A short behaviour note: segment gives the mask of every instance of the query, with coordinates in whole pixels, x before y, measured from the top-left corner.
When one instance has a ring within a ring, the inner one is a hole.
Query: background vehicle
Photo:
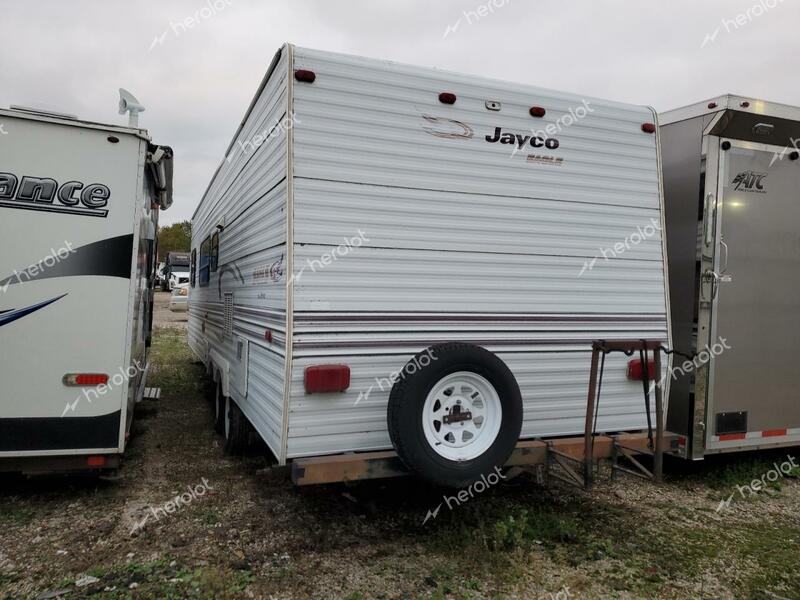
[[[183,284],[178,284],[173,287],[170,299],[169,306],[170,311],[177,312],[184,312],[188,310],[189,283],[181,283]]]
[[[657,133],[652,109],[464,75],[286,46],[279,51],[194,215],[192,233],[192,300],[189,310],[189,343],[215,378],[219,423],[229,450],[237,451],[252,425],[281,463],[300,457],[394,448],[409,469],[437,483],[460,485],[504,462],[520,438],[554,437],[584,432],[591,340],[641,338],[669,341]],[[646,424],[641,382],[627,379],[625,356],[608,357],[598,431],[641,430]]]
[[[695,460],[709,454],[800,444],[800,415],[793,350],[800,325],[800,284],[796,275],[800,270],[800,203],[797,198],[800,182],[800,108],[727,94],[661,115],[670,280],[673,299],[672,316],[676,348],[700,354],[696,360],[675,366],[669,404],[668,429],[684,436],[683,454]]]
[[[148,133],[133,122],[126,127],[84,121],[72,116],[15,108],[0,111],[7,135],[0,136],[0,311],[0,345],[4,350],[0,370],[3,388],[0,398],[0,471],[104,470],[116,467],[130,431],[134,404],[143,394],[148,367],[155,270],[155,243],[159,211],[171,206],[172,149],[152,144]],[[122,91],[121,107],[138,106],[133,97]]]
[[[163,273],[164,275],[164,282],[162,285],[162,291],[171,291],[175,285],[189,283],[190,260],[189,253],[175,252],[170,252],[167,256]]]
[[[158,264],[156,269],[155,278],[156,286],[163,290],[163,286],[165,281],[164,273],[164,269],[167,263],[162,262]]]

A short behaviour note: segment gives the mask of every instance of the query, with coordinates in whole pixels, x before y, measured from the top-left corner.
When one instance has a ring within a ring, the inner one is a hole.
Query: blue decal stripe
[[[43,308],[65,297],[68,294],[64,294],[57,297],[34,305],[23,309],[14,309],[0,313],[0,327],[1,327],[26,316]]]

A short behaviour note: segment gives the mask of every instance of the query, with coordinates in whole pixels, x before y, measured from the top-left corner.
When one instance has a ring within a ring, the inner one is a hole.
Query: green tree
[[[189,252],[191,245],[191,221],[182,221],[169,226],[160,228],[158,234],[158,260],[163,262],[169,252]]]

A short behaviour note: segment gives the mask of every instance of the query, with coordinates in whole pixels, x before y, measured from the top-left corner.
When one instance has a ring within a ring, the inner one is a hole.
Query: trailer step
[[[161,388],[145,388],[142,399],[155,400],[159,400],[161,395]]]

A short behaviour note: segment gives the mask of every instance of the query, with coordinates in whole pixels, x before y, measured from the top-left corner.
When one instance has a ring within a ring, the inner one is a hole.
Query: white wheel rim
[[[224,423],[225,439],[230,439],[230,398],[225,396],[225,406]]]
[[[445,376],[434,385],[427,396],[423,407],[422,418],[423,430],[427,441],[437,454],[451,461],[467,461],[482,455],[494,442],[499,432],[502,420],[502,408],[499,395],[493,385],[481,375],[467,371],[460,371]]]

